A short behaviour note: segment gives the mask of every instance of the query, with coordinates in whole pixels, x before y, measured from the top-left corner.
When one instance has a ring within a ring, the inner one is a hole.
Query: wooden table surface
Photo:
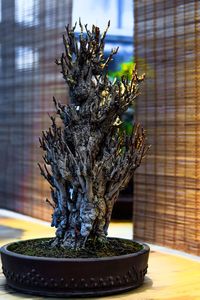
[[[149,268],[143,286],[127,293],[105,297],[107,299],[140,300],[160,300],[164,299],[171,300],[200,300],[200,262],[173,254],[166,253],[155,251],[155,247],[152,247],[149,262]],[[23,220],[16,218],[5,216],[0,213],[0,245],[2,245],[15,240],[42,237],[53,236],[54,230],[45,224],[32,220]],[[46,297],[39,297],[16,292],[7,286],[1,270],[0,273],[0,300],[29,299],[43,299]],[[125,222],[115,222],[110,224],[110,230],[109,235],[118,237],[131,238],[132,234],[132,224]],[[104,297],[98,298],[92,299],[103,299]],[[59,299],[57,298],[48,298],[51,299]]]

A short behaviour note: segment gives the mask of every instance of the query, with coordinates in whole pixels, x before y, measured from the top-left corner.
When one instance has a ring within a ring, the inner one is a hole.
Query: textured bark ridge
[[[134,69],[131,82],[124,77],[113,82],[109,81],[107,74],[107,66],[119,49],[113,49],[108,59],[104,59],[104,42],[109,25],[105,32],[101,35],[98,27],[93,26],[91,32],[79,22],[80,34],[77,39],[75,35],[75,28],[66,27],[66,35],[62,35],[65,51],[56,63],[61,67],[61,72],[69,88],[70,104],[66,105],[61,104],[54,97],[54,102],[58,118],[62,121],[60,126],[56,124],[57,119],[51,115],[52,126],[41,136],[40,143],[45,153],[44,158],[44,166],[39,165],[42,174],[51,185],[52,202],[47,200],[54,210],[52,217],[52,226],[56,226],[56,237],[53,244],[71,248],[79,248],[84,247],[88,238],[102,240],[106,239],[107,232],[114,203],[118,199],[119,191],[127,185],[135,170],[140,164],[148,148],[145,144],[145,133],[139,124],[135,124],[132,135],[127,135],[121,124],[121,116],[135,100],[139,93],[139,86],[144,76],[139,77]]]

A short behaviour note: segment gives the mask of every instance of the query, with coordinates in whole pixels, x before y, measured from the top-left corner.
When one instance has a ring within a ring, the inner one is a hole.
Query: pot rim
[[[23,258],[29,260],[39,261],[40,260],[44,261],[61,262],[73,262],[77,261],[84,262],[105,261],[123,259],[125,259],[129,257],[135,257],[143,254],[150,251],[150,247],[146,244],[141,242],[139,242],[136,240],[120,238],[116,238],[118,239],[126,240],[135,242],[136,243],[143,246],[143,249],[140,250],[134,253],[115,256],[102,257],[96,258],[60,258],[37,256],[33,256],[16,253],[7,249],[9,246],[15,243],[19,243],[25,241],[30,241],[34,240],[45,239],[46,238],[36,238],[34,239],[30,239],[20,240],[16,242],[11,242],[5,245],[3,245],[0,249],[0,253],[3,254],[14,257],[19,258]],[[110,237],[110,239],[112,239],[116,237]],[[46,237],[47,240],[50,237]]]

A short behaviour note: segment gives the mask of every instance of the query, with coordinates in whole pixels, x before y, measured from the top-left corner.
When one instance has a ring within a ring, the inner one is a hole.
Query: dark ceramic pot
[[[1,255],[3,272],[7,280],[7,284],[14,289],[26,293],[38,295],[57,297],[78,297],[101,296],[124,292],[135,288],[139,286],[143,283],[145,274],[147,273],[149,251],[149,247],[143,243],[143,249],[136,253],[118,256],[99,258],[78,258],[74,259],[37,257],[18,254],[8,250],[10,244],[1,247]]]

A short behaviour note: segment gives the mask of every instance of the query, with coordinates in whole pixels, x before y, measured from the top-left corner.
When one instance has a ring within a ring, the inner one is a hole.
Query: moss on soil
[[[60,247],[56,247],[52,248],[50,245],[54,238],[42,238],[44,239],[39,239],[22,241],[11,244],[8,248],[10,251],[21,254],[31,256],[43,257],[66,258],[96,258],[122,255],[134,253],[140,251],[144,247],[137,243],[130,240],[126,240],[117,238],[108,238],[104,243],[88,241],[85,249],[75,250],[67,249]]]

